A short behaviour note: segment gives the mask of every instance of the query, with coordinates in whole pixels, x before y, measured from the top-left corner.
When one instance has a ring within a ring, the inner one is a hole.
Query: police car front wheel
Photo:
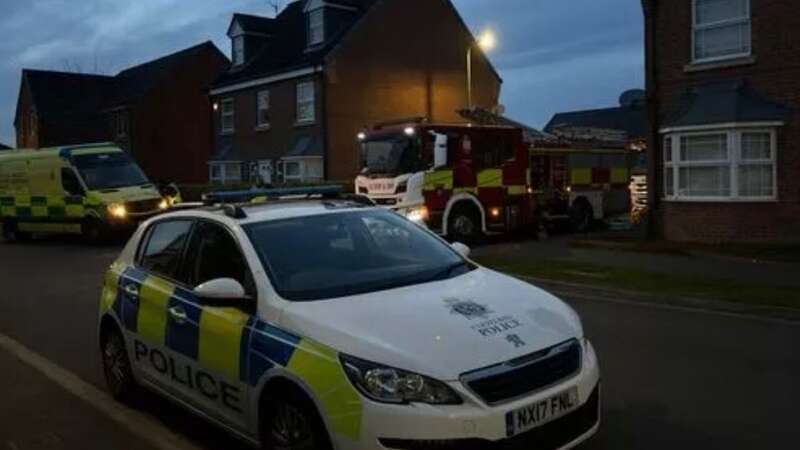
[[[273,400],[268,407],[266,416],[262,425],[262,438],[265,450],[328,450],[332,448],[327,438],[323,424],[312,404],[297,394],[290,392],[281,398]]]
[[[109,389],[113,397],[120,401],[126,401],[130,400],[136,388],[136,384],[132,372],[124,341],[122,337],[118,331],[114,330],[107,333],[102,343],[102,360],[105,377]]]

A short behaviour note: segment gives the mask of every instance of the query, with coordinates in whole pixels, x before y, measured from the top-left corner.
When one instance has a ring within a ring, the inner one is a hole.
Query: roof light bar
[[[258,198],[279,199],[289,197],[310,197],[314,196],[329,197],[337,197],[344,193],[344,189],[342,186],[332,185],[328,186],[304,187],[292,188],[258,189],[224,192],[207,193],[203,195],[203,202],[208,205],[213,204],[240,203],[246,203]]]

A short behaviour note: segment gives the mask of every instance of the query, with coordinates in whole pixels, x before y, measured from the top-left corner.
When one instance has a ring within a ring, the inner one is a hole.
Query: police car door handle
[[[124,292],[133,298],[137,298],[139,294],[139,290],[137,286],[133,284],[129,284],[124,287]]]
[[[184,324],[187,320],[188,317],[184,309],[180,307],[173,307],[168,309],[169,313],[172,320],[178,324]]]

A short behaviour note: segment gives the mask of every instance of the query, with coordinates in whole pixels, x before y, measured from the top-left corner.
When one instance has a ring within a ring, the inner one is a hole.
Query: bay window
[[[693,43],[693,62],[703,62],[747,56],[751,54],[751,33],[750,0],[694,0]]]
[[[772,200],[776,198],[775,174],[776,170],[776,142],[774,130],[722,130],[718,131],[697,133],[676,133],[665,135],[663,142],[664,186],[664,197],[668,200],[696,200],[703,201],[726,200]]]

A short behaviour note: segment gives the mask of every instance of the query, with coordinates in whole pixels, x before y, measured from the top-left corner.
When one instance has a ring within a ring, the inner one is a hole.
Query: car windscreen
[[[250,224],[244,227],[260,258],[276,291],[284,298],[291,301],[312,301],[361,294],[451,278],[465,273],[475,268],[448,245],[396,213],[379,210],[367,210],[351,212],[340,212]]]
[[[145,175],[135,162],[126,153],[99,153],[101,154],[78,155],[72,157],[73,164],[78,170],[89,190],[95,190],[114,189],[123,187],[144,185],[150,183]]]
[[[417,171],[420,165],[418,152],[416,148],[414,140],[404,135],[400,136],[391,136],[381,139],[367,141],[363,143],[362,153],[363,165],[370,174],[389,175],[396,175],[404,173]]]

